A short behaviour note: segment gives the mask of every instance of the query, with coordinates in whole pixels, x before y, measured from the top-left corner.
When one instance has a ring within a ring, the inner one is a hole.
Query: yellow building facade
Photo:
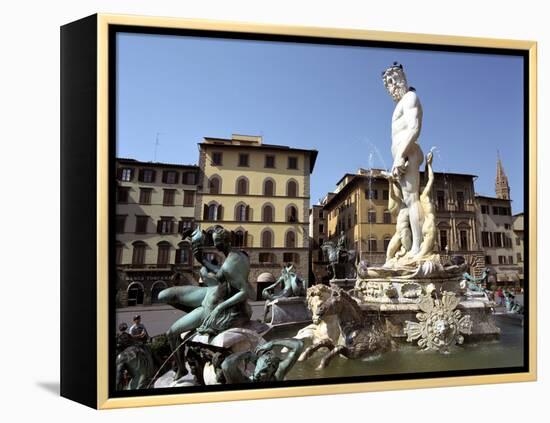
[[[310,194],[310,176],[315,164],[317,151],[291,148],[286,146],[267,144],[258,136],[233,135],[231,139],[215,138],[206,138],[199,145],[199,185],[194,219],[208,232],[217,224],[233,232],[233,245],[246,251],[251,258],[251,270],[250,281],[254,286],[260,279],[260,285],[278,276],[283,265],[292,263],[300,276],[306,281],[309,276],[309,239],[308,235]],[[210,249],[210,255],[216,254],[216,250]],[[262,291],[258,286],[258,299]]]

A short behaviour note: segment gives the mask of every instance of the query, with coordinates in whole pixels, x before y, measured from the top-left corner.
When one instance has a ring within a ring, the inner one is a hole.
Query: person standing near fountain
[[[423,212],[419,196],[419,168],[423,161],[423,153],[417,142],[421,130],[423,113],[421,104],[414,88],[408,86],[403,66],[395,63],[382,73],[383,82],[388,92],[396,103],[392,118],[392,154],[393,158],[392,177],[396,179],[400,185],[403,198],[403,202],[407,209],[412,237],[412,245],[408,254],[409,258],[419,253],[422,240]]]

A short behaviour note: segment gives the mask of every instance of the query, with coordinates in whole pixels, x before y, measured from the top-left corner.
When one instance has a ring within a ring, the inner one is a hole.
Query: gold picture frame
[[[90,224],[95,230],[97,242],[93,251],[95,258],[95,298],[94,305],[95,339],[94,370],[96,374],[94,385],[95,398],[89,388],[81,387],[72,375],[79,364],[73,361],[63,364],[63,356],[66,360],[73,353],[70,344],[77,342],[69,327],[64,329],[63,314],[69,319],[71,311],[64,307],[77,296],[68,286],[69,269],[62,278],[62,288],[66,293],[66,302],[62,304],[62,395],[98,409],[224,401],[393,390],[532,381],[537,379],[537,321],[536,317],[537,267],[536,255],[537,245],[537,42],[484,38],[346,29],[270,25],[189,19],[99,14],[93,16],[84,35],[78,33],[78,21],[65,27],[66,37],[86,39],[96,46],[95,57],[96,110],[95,127],[95,191],[92,195],[96,205]],[[528,370],[524,372],[467,376],[460,376],[306,386],[300,386],[208,392],[118,397],[109,397],[109,250],[109,180],[108,174],[110,149],[109,142],[109,71],[109,28],[113,26],[137,26],[146,28],[179,29],[305,37],[377,41],[472,48],[513,49],[527,53],[529,69],[527,93],[528,97],[528,151],[529,155],[528,184],[528,233],[529,263],[528,274],[529,286],[528,297],[529,307],[528,344]],[[71,47],[68,40],[65,45],[68,65],[71,53],[79,48],[77,42]],[[67,201],[67,213],[70,213],[71,192],[64,188],[63,195]],[[69,111],[64,115],[62,106],[62,125],[70,124]],[[70,267],[70,252],[65,251],[62,259]],[[64,159],[67,164],[74,153],[68,148]],[[63,248],[70,249],[70,241],[63,238]],[[66,143],[70,143],[71,131],[65,131]],[[71,79],[70,71],[65,71],[65,78]],[[64,176],[71,176],[69,168]],[[67,85],[66,94],[72,87]]]

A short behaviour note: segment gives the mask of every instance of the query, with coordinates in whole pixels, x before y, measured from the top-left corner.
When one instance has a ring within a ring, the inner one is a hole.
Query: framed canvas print
[[[108,408],[536,380],[536,42],[320,28],[290,27],[116,15],[94,15],[61,27],[61,221],[62,225],[61,326],[61,395],[95,408]]]

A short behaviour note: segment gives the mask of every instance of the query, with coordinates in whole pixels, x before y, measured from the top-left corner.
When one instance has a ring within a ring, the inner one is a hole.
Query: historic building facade
[[[389,193],[387,180],[381,175],[381,169],[360,169],[356,174],[347,174],[337,182],[337,187],[331,197],[323,207],[327,216],[328,239],[335,240],[342,232],[346,235],[347,248],[356,250],[361,258],[372,265],[384,264],[386,251],[395,229],[395,217],[388,211],[388,201]],[[479,275],[484,267],[484,255],[480,249],[477,226],[474,184],[474,175],[436,172],[432,195],[436,210],[436,215],[438,232],[437,247],[444,258],[453,255],[461,255],[465,257],[473,273]],[[421,180],[425,179],[421,171]]]
[[[517,266],[521,269],[519,275],[520,285],[523,286],[524,272],[524,213],[522,212],[512,216],[513,224],[512,222],[513,236],[513,247],[514,255]]]
[[[328,276],[326,269],[328,262],[321,249],[321,245],[328,239],[328,232],[327,217],[323,207],[328,198],[326,196],[321,203],[316,205],[311,206],[309,214],[309,226],[310,248],[310,269],[316,283],[326,281]]]
[[[493,282],[508,287],[520,287],[523,282],[523,221],[512,217],[512,211],[509,184],[500,157],[498,157],[495,184],[495,197],[476,195],[476,202],[481,244],[482,248],[485,252],[485,264],[493,270]],[[518,263],[518,254],[521,254],[521,263]],[[516,234],[514,223],[518,229]],[[520,245],[516,245],[518,238]],[[516,236],[521,235],[521,240]]]
[[[316,161],[317,151],[292,148],[280,145],[264,144],[261,136],[233,135],[230,139],[218,138],[205,138],[199,145],[199,185],[195,210],[195,219],[208,234],[217,223],[232,232],[234,246],[247,252],[250,256],[251,266],[250,283],[257,288],[256,298],[260,299],[262,287],[278,276],[283,265],[293,264],[299,276],[307,281],[309,277],[309,238],[308,234],[310,194],[310,176]],[[217,251],[212,247],[207,250],[211,258],[216,258]]]
[[[193,262],[189,244],[182,241],[180,233],[194,224],[198,170],[198,166],[144,162],[121,158],[116,161],[117,174],[115,231],[116,235],[115,258],[118,276],[117,287],[117,302],[119,306],[129,306],[154,303],[158,301],[158,293],[167,286],[195,283],[196,278],[193,272]]]

